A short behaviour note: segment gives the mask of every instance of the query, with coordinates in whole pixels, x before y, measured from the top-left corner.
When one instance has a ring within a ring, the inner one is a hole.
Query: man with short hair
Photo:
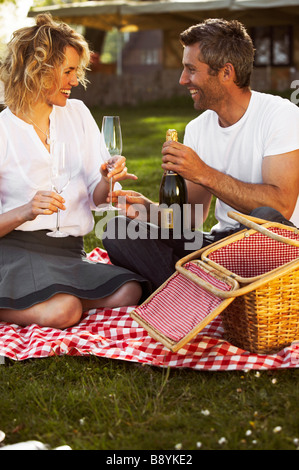
[[[186,126],[184,143],[169,141],[164,143],[162,150],[162,169],[175,171],[185,178],[188,192],[188,202],[191,206],[191,218],[195,223],[198,204],[202,204],[204,221],[208,215],[213,194],[217,199],[215,215],[218,222],[208,234],[201,234],[203,246],[223,238],[239,230],[239,224],[228,217],[227,212],[233,210],[270,220],[299,226],[299,110],[291,101],[275,96],[250,90],[250,78],[253,66],[254,50],[252,42],[243,25],[237,21],[228,21],[220,19],[209,19],[184,31],[180,37],[183,47],[183,71],[179,82],[190,91],[195,109],[205,111]],[[103,242],[112,262],[138,272],[149,279],[155,289],[173,273],[177,260],[188,253],[184,239],[136,239],[114,240],[109,235],[112,225],[117,221],[118,228],[129,223],[131,219],[117,218],[109,223]],[[142,204],[149,214],[154,204],[142,195],[132,191],[116,191],[112,197],[126,196],[127,217],[134,217],[135,211],[129,206],[135,203]]]

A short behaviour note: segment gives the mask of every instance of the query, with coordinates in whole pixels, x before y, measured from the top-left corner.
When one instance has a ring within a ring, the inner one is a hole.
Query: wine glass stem
[[[57,219],[56,226],[56,230],[59,231],[60,227],[60,211],[58,208],[57,213]]]
[[[111,194],[113,189],[112,182],[112,178],[110,178],[110,194]],[[110,206],[113,206],[112,202],[111,198],[112,200],[112,196],[110,196]]]

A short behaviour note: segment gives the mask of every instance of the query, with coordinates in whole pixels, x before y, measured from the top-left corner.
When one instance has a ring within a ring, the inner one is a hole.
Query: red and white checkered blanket
[[[34,325],[23,328],[14,324],[0,323],[0,355],[15,360],[24,360],[30,358],[41,358],[58,355],[67,355],[78,356],[91,355],[152,365],[161,367],[186,368],[201,370],[221,371],[230,370],[263,369],[294,368],[299,367],[299,342],[295,342],[289,347],[273,355],[259,355],[250,353],[234,346],[223,340],[221,323],[218,317],[202,330],[196,338],[177,353],[172,353],[161,344],[150,337],[147,332],[130,317],[130,312],[134,307],[116,309],[94,310],[85,313],[80,323],[74,327],[63,330],[44,328]],[[91,259],[101,262],[109,262],[107,254],[98,248],[89,255]]]

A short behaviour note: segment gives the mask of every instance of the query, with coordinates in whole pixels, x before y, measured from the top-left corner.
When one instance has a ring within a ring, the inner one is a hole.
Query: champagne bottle
[[[159,201],[161,217],[161,229],[167,229],[173,233],[182,235],[184,227],[184,211],[183,205],[187,203],[187,190],[184,178],[177,173],[173,171],[166,170],[162,177],[159,194]],[[178,141],[177,131],[173,129],[169,129],[166,134],[166,141],[171,140]]]

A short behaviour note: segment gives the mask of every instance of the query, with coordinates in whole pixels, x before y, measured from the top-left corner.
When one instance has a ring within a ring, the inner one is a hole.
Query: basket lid
[[[270,239],[266,234],[251,230],[246,230],[231,236],[211,246],[202,252],[201,258],[210,265],[234,277],[239,283],[244,284],[255,281],[287,264],[288,264],[299,258],[299,247],[278,241],[275,237]],[[264,226],[273,236],[277,236],[294,241],[299,241],[299,236],[294,228],[283,226],[282,228],[280,224],[269,223]]]
[[[213,292],[227,292],[238,288],[238,283],[212,270],[199,260],[185,264],[184,269],[189,274],[190,278],[179,272],[174,273],[153,295],[131,313],[132,317],[147,330],[149,334],[173,351],[177,351],[195,336],[209,323],[226,308],[229,303],[233,301],[233,297],[223,299]],[[209,290],[205,289],[206,284],[210,286]],[[193,282],[195,277],[198,282]]]

